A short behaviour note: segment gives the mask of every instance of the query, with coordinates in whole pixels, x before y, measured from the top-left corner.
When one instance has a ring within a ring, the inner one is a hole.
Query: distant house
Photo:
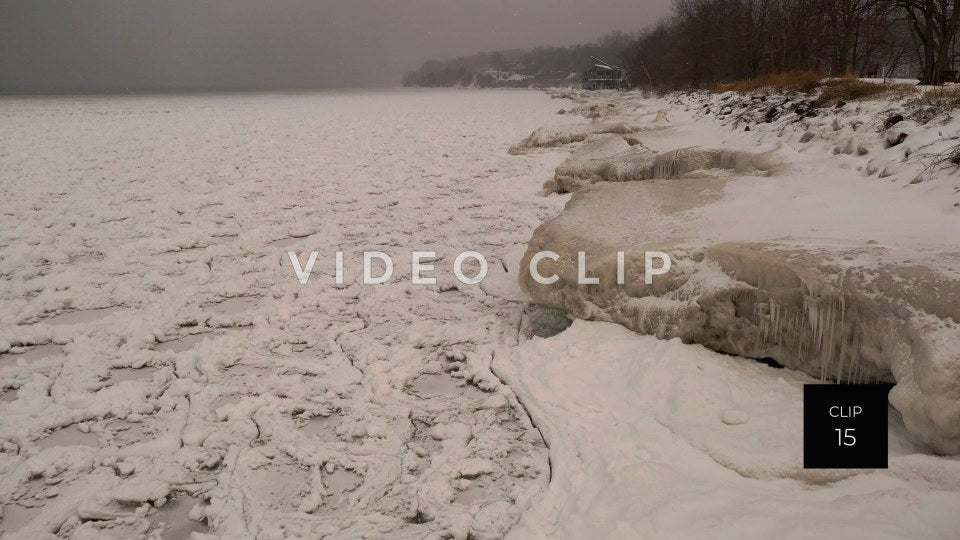
[[[595,57],[591,57],[593,64],[589,69],[585,71],[583,79],[583,88],[589,90],[616,89],[626,88],[627,84],[624,74],[623,69]]]

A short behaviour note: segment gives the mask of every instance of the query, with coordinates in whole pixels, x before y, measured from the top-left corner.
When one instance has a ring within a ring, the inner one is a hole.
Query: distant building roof
[[[583,79],[583,88],[590,90],[615,89],[625,88],[627,84],[622,68],[613,65],[601,59],[591,56],[593,63],[591,67],[584,72]]]
[[[599,69],[614,71],[621,69],[619,66],[615,66],[610,63],[603,60],[594,56],[590,56],[594,63],[592,67]]]

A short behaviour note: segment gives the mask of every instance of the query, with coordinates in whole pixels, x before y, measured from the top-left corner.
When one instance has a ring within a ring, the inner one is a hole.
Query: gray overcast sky
[[[483,51],[588,42],[614,30],[634,32],[668,13],[670,0],[105,0],[0,0],[0,89],[25,88],[184,87],[388,86],[398,84],[402,73],[429,59],[444,59]]]

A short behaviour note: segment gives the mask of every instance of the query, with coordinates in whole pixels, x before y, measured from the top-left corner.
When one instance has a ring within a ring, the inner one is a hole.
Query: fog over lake
[[[454,0],[366,0],[351,2],[284,0],[269,2],[242,0],[127,2],[116,0],[82,0],[67,3],[44,0],[27,2],[3,0],[0,5],[0,90],[42,90],[102,89],[351,87],[398,85],[402,74],[428,59],[453,57],[482,51],[546,45],[565,45],[592,41],[614,30],[634,32],[668,13],[669,0],[600,0],[588,3],[565,0],[534,0],[525,2]]]

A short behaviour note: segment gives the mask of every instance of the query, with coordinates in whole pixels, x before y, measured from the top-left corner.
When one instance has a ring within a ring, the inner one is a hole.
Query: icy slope
[[[543,260],[538,268],[545,277],[555,272],[560,279],[552,285],[537,284],[528,273],[521,275],[521,284],[535,302],[567,310],[576,317],[617,322],[640,332],[707,345],[715,350],[759,358],[770,357],[814,376],[843,381],[897,380],[890,400],[903,414],[909,430],[941,453],[960,453],[960,328],[956,305],[960,294],[960,209],[945,205],[944,197],[960,185],[947,169],[935,169],[929,182],[878,180],[869,164],[906,151],[896,145],[950,145],[944,132],[957,134],[959,124],[941,119],[891,146],[884,131],[856,133],[864,125],[863,114],[829,111],[813,118],[793,112],[779,124],[765,122],[748,132],[718,134],[714,119],[690,114],[687,96],[680,96],[666,115],[675,119],[669,128],[649,134],[653,145],[671,137],[670,132],[693,134],[690,141],[723,149],[717,155],[748,156],[762,143],[780,146],[771,155],[776,163],[763,175],[715,174],[723,160],[702,160],[703,150],[672,153],[670,168],[688,172],[683,178],[616,183],[602,181],[576,193],[559,216],[536,229],[522,264],[525,268],[534,252],[547,250],[559,253],[559,261]],[[672,271],[646,286],[641,273],[645,250],[665,251],[674,259]],[[585,251],[588,277],[599,277],[600,285],[578,285],[578,251]],[[626,253],[626,284],[616,284],[618,250]],[[921,166],[901,155],[902,175]],[[616,155],[593,160],[613,168],[620,164]],[[852,157],[844,151],[857,139]],[[636,148],[649,145],[642,134]],[[621,101],[643,100],[627,95]]]
[[[956,538],[958,527],[955,510],[960,503],[960,462],[917,453],[895,412],[891,411],[890,470],[881,471],[806,470],[802,468],[802,384],[816,381],[798,372],[777,369],[712,352],[702,348],[635,334],[614,324],[576,321],[571,328],[550,339],[534,339],[511,351],[497,351],[492,368],[519,394],[550,447],[553,477],[547,491],[523,517],[508,538],[596,538],[619,539],[654,538]]]

